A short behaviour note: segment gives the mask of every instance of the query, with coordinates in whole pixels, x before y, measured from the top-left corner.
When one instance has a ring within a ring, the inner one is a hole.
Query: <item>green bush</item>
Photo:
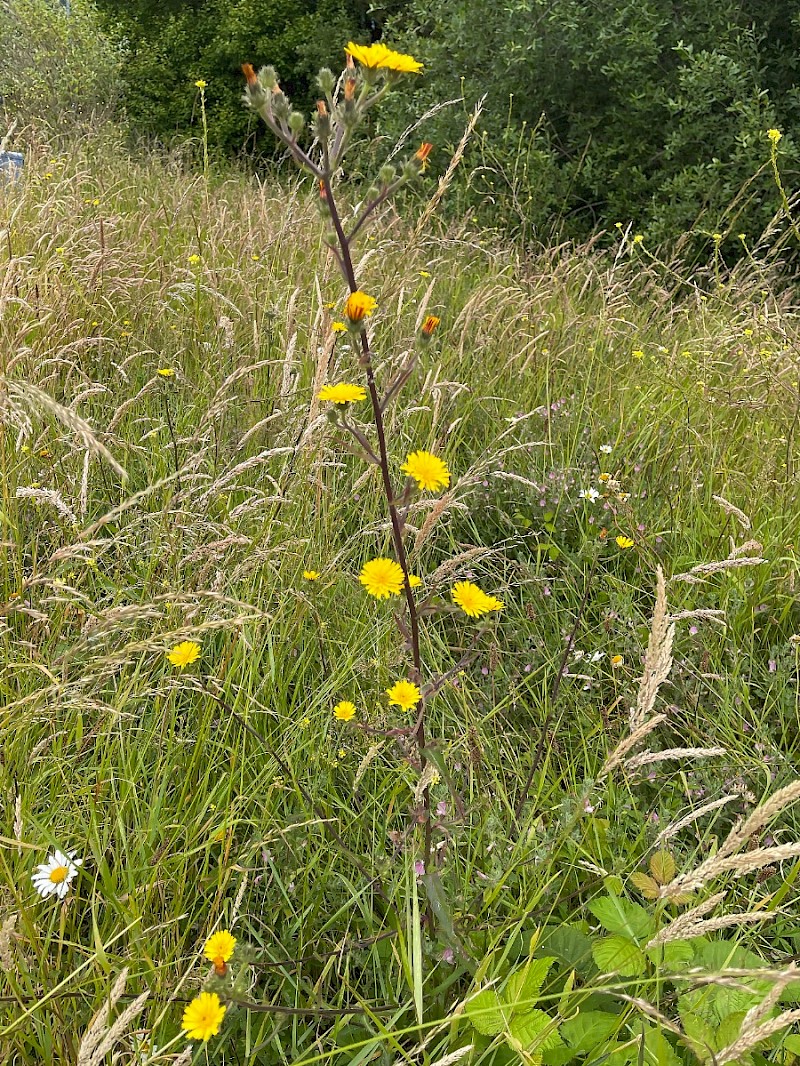
[[[118,101],[118,57],[108,39],[101,31],[97,12],[90,0],[73,0],[71,14],[56,0],[5,0],[0,6],[0,95],[6,123],[16,118],[22,123],[32,122],[55,130],[111,115]]]

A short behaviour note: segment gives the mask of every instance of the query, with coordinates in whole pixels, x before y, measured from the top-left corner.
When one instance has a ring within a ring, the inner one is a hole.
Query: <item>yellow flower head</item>
[[[421,332],[424,338],[429,339],[440,323],[440,318],[434,315],[430,315],[425,318],[421,328]]]
[[[171,664],[178,667],[182,670],[188,665],[193,663],[200,658],[201,650],[200,645],[193,641],[184,641],[175,646],[168,654],[168,659]]]
[[[182,1018],[182,1028],[190,1040],[199,1040],[205,1042],[218,1033],[227,1008],[221,1004],[219,997],[216,993],[203,992],[187,1005]]]
[[[232,957],[237,940],[229,931],[218,931],[210,936],[204,944],[203,953],[208,960],[216,965],[220,963],[227,963]]]
[[[325,385],[318,394],[318,398],[323,401],[327,401],[339,405],[360,401],[366,399],[366,391],[362,386],[345,383],[330,385]]]
[[[384,69],[396,73],[422,73],[423,68],[423,64],[413,58],[412,56],[387,49],[387,55],[380,61],[378,65],[380,69]]]
[[[193,265],[198,265],[201,261],[201,256],[195,253],[188,256],[188,262]]]
[[[418,704],[422,697],[421,692],[417,685],[406,680],[400,680],[386,690],[386,694],[389,698],[390,704],[396,705],[405,711],[410,710]]]
[[[207,83],[204,79],[199,79],[195,81],[195,87],[201,90],[207,88]]]
[[[348,328],[346,324],[340,321],[334,321],[331,327],[332,331],[336,333],[342,332],[346,332]]]
[[[640,359],[644,357],[644,350],[639,349],[631,351],[634,358]]]
[[[767,135],[770,141],[773,145],[777,145],[782,138],[782,132],[775,128],[772,128],[767,131]]]
[[[170,378],[175,376],[175,370],[171,368],[160,368],[156,370],[158,375],[164,378]]]
[[[376,300],[372,297],[359,290],[350,294],[345,304],[344,313],[352,323],[360,323],[364,317],[371,315],[377,304]]]
[[[437,491],[441,488],[445,488],[450,485],[451,474],[445,462],[428,451],[420,450],[409,454],[405,463],[400,467],[401,471],[413,479],[421,490]]]
[[[623,535],[618,535],[615,539],[617,546],[621,549],[626,549],[634,546],[634,540],[628,537]]]
[[[378,43],[366,46],[354,44],[351,40],[345,48],[345,52],[359,63],[360,65],[369,69],[378,69],[391,53],[385,45]]]
[[[352,720],[357,713],[355,705],[349,701],[341,701],[333,708],[333,715],[337,720],[346,722]]]
[[[313,582],[319,579],[320,573],[316,571],[312,570],[304,570],[302,575],[305,580]]]
[[[386,558],[376,558],[364,564],[358,579],[369,594],[378,599],[387,598],[400,592],[403,587],[404,581],[403,570],[396,561]]]
[[[452,591],[452,600],[466,614],[472,618],[478,618],[487,613],[504,609],[504,604],[500,600],[485,593],[476,585],[469,581],[464,581],[454,584]]]
[[[409,586],[413,589],[422,586],[422,581],[420,577],[416,575],[411,574],[409,577]]]
[[[623,665],[624,661],[623,656],[619,654],[611,655],[610,661],[612,668],[615,668]]]

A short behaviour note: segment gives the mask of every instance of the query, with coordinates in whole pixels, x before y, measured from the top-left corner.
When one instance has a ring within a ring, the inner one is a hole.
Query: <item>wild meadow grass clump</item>
[[[54,155],[33,146],[24,183],[0,187],[0,415],[3,427],[0,580],[3,829],[0,833],[0,1049],[3,1061],[93,1064],[108,1062],[363,1063],[685,1064],[790,1062],[799,1050],[796,922],[799,621],[797,443],[800,403],[796,313],[765,248],[691,276],[624,231],[613,256],[566,246],[525,254],[464,227],[439,228],[434,209],[446,179],[415,218],[403,218],[393,198],[413,182],[423,190],[430,145],[403,147],[367,192],[339,175],[345,151],[358,149],[360,120],[418,72],[413,57],[352,45],[341,77],[323,72],[312,145],[272,71],[246,68],[247,98],[314,181],[279,184],[214,173],[190,174],[173,158],[129,159],[106,133]]]

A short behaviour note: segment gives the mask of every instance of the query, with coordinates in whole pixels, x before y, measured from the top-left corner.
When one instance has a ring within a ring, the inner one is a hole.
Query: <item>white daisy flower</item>
[[[579,492],[579,498],[593,502],[600,497],[600,492],[593,487],[589,487],[588,489],[584,489]]]
[[[64,899],[68,892],[70,882],[77,876],[78,868],[84,860],[75,858],[75,851],[65,854],[56,848],[45,863],[38,865],[36,871],[32,876],[33,885],[42,898],[55,894],[59,899]]]
[[[610,454],[613,449],[611,444],[604,444],[599,446],[599,452],[603,454]]]

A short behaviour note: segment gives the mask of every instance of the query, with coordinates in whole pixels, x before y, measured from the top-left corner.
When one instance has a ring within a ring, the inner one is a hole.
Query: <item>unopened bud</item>
[[[337,243],[337,236],[334,230],[328,230],[323,236],[323,240],[326,245],[330,247],[336,247]]]
[[[258,78],[262,85],[271,90],[277,88],[278,84],[278,79],[275,69],[271,65],[261,68],[258,74]]]
[[[430,340],[433,333],[440,324],[440,318],[434,315],[428,315],[425,319],[421,327],[421,335],[424,341]]]
[[[284,121],[288,121],[290,116],[290,107],[288,99],[279,88],[275,87],[273,90],[271,102],[273,113],[278,120]]]
[[[242,70],[246,79],[246,89],[244,99],[247,104],[258,111],[267,101],[267,95],[253,67],[250,63],[242,63]]]
[[[327,96],[331,95],[335,87],[336,79],[332,71],[328,68],[322,68],[319,72],[317,78],[317,83],[321,91]]]
[[[325,102],[319,99],[316,105],[317,111],[314,123],[315,133],[320,140],[325,140],[329,136],[331,127],[329,114]]]
[[[294,110],[289,117],[288,123],[291,130],[295,137],[299,135],[303,129],[305,124],[305,120],[303,114]]]
[[[228,970],[227,964],[222,957],[214,958],[214,971],[217,976],[224,977]]]
[[[344,95],[345,101],[350,102],[355,99],[356,81],[354,77],[347,77],[344,86]]]
[[[379,180],[382,185],[387,185],[391,183],[396,176],[396,170],[394,166],[390,164],[385,164],[378,173]]]
[[[251,88],[258,84],[258,78],[253,67],[250,63],[243,63],[241,68],[245,76],[248,87]]]

